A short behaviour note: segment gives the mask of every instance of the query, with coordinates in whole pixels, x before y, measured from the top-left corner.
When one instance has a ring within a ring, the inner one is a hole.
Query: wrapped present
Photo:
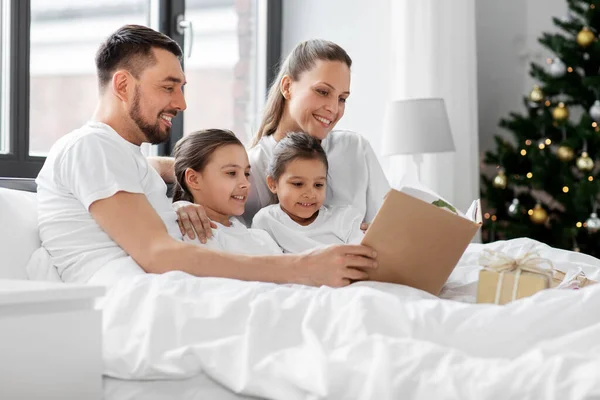
[[[541,290],[551,288],[554,270],[551,262],[547,259],[540,257],[538,251],[528,251],[521,257],[513,258],[505,254],[485,249],[480,257],[479,263],[485,268],[480,271],[477,293],[477,303],[491,303],[501,305],[508,303],[517,299],[530,296]]]
[[[597,282],[586,277],[586,276],[582,269],[579,266],[577,269],[571,270],[566,273],[560,270],[556,269],[553,270],[553,275],[551,287],[555,288],[568,288],[577,289],[593,284],[597,283]]]

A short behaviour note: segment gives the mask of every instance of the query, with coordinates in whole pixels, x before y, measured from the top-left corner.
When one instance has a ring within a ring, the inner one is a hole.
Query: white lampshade
[[[394,101],[388,104],[385,116],[382,156],[408,154],[423,154],[428,153],[451,152],[455,150],[453,139],[444,100],[440,98],[430,98],[426,99],[415,99]]]

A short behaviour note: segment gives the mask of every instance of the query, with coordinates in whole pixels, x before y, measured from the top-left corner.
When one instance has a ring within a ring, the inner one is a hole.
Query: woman
[[[270,89],[262,121],[249,153],[249,157],[252,168],[251,181],[253,185],[244,216],[248,224],[262,207],[275,203],[266,183],[267,167],[272,158],[274,146],[290,132],[302,131],[320,140],[329,162],[329,183],[325,202],[327,206],[352,205],[362,213],[364,222],[371,223],[390,187],[374,152],[367,140],[356,133],[349,131],[332,130],[344,114],[346,101],[350,94],[350,71],[352,60],[340,46],[326,40],[310,40],[298,44],[283,63],[274,84]]]
[[[288,132],[303,131],[320,140],[329,161],[329,184],[325,206],[351,205],[363,213],[363,222],[370,223],[381,205],[390,187],[370,143],[358,134],[350,131],[332,130],[344,114],[346,101],[350,93],[350,69],[352,61],[346,52],[339,46],[326,40],[311,40],[298,44],[282,64],[277,77],[269,92],[261,124],[249,153],[252,188],[243,217],[248,225],[257,211],[275,201],[266,184],[267,166],[273,155],[273,148]],[[210,222],[200,207],[191,205],[177,209],[182,232],[194,239],[194,227],[203,242],[211,235]],[[172,162],[167,159],[156,159],[151,161],[166,180],[174,181]]]

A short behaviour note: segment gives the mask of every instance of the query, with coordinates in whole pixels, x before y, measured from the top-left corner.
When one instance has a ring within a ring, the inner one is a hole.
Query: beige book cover
[[[438,295],[455,266],[481,225],[481,216],[480,203],[477,199],[466,214],[462,214],[442,198],[432,193],[412,188],[403,188],[400,191],[393,189],[387,194],[383,204],[366,233],[361,243],[376,250],[379,268],[369,274],[371,280],[401,284],[417,288]]]

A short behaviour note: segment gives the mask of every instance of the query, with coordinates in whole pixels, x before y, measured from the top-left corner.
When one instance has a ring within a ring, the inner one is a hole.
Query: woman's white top
[[[359,244],[364,235],[360,228],[363,218],[362,213],[350,206],[321,207],[317,217],[310,225],[304,226],[292,220],[290,216],[283,211],[278,203],[261,209],[254,217],[252,227],[258,229],[266,231],[286,253],[299,253],[316,248],[336,244]]]
[[[216,222],[217,228],[212,230],[213,236],[204,244],[199,241],[197,237],[192,240],[185,234],[184,241],[189,242],[215,250],[236,254],[253,255],[273,255],[282,254],[282,250],[268,233],[263,230],[257,229],[249,229],[240,221],[236,218],[230,218],[231,226],[226,226]]]
[[[371,222],[374,218],[390,188],[382,168],[369,142],[359,134],[351,131],[331,131],[321,144],[327,155],[329,166],[328,183],[325,205],[330,206],[351,205],[361,213],[365,222]],[[248,200],[243,217],[246,223],[250,226],[253,216],[262,208],[276,202],[266,184],[267,168],[273,156],[273,151],[277,143],[273,134],[262,138],[258,144],[248,151],[249,159],[251,166],[251,174],[250,181],[252,185]]]

